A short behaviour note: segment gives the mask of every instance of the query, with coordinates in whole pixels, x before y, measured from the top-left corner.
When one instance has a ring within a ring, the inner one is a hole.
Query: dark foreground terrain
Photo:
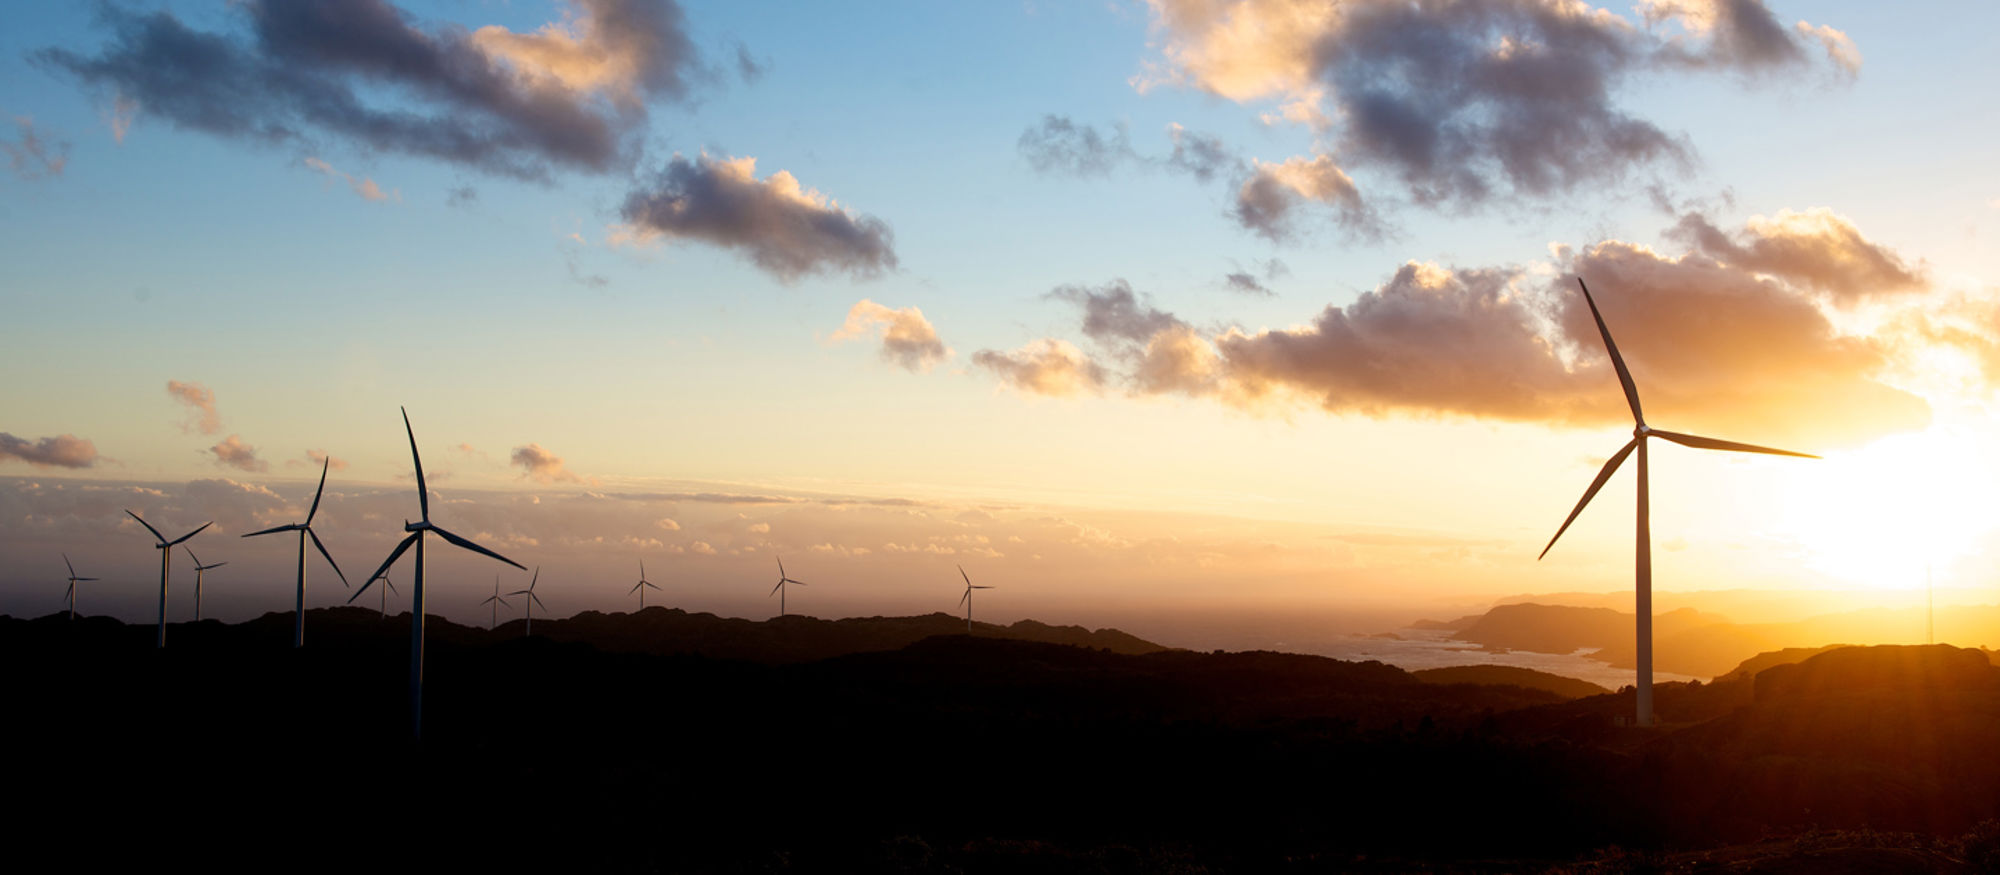
[[[27,871],[137,869],[808,872],[1278,872],[1399,871],[1980,872],[1999,865],[2000,780],[2000,674],[1980,652],[1941,646],[1836,649],[1712,684],[1660,687],[1661,730],[1621,728],[1631,694],[1567,698],[1556,691],[1504,684],[1430,683],[1390,666],[1282,654],[1173,652],[1124,635],[1034,625],[1023,637],[1097,636],[1098,647],[962,634],[892,640],[927,617],[829,624],[798,618],[725,630],[695,614],[592,615],[524,639],[518,622],[492,633],[431,619],[424,741],[411,743],[407,715],[408,620],[339,608],[310,612],[306,650],[290,647],[291,617],[172,625],[166,651],[153,649],[153,630],[104,619],[0,619],[0,737],[6,741],[6,852]],[[759,646],[787,632],[815,644]]]

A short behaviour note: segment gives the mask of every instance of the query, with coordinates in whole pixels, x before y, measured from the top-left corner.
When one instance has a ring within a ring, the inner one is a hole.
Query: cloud
[[[1057,339],[1040,339],[1011,352],[984,350],[976,352],[971,359],[974,366],[994,373],[1004,384],[1024,393],[1063,397],[1100,390],[1107,378],[1104,368],[1070,343]]]
[[[1677,256],[1620,240],[1603,240],[1580,250],[1562,248],[1544,265],[1459,268],[1412,262],[1347,306],[1328,306],[1307,325],[1250,332],[1233,328],[1212,337],[1114,287],[1059,296],[1082,305],[1081,332],[1104,346],[1116,368],[1095,370],[1088,386],[1117,382],[1136,394],[1183,394],[1255,409],[1286,409],[1301,401],[1335,413],[1461,417],[1578,426],[1612,425],[1628,419],[1594,324],[1573,279],[1588,278],[1652,414],[1669,427],[1753,441],[1799,441],[1803,448],[1855,442],[1926,425],[1931,414],[1925,401],[1888,382],[1905,344],[1893,331],[1853,335],[1835,327],[1830,315],[1840,303],[1877,288],[1831,274],[1819,259],[1874,267],[1854,270],[1897,288],[1920,280],[1904,259],[1822,210],[1752,220],[1738,233],[1693,234],[1711,222],[1683,220],[1669,235],[1688,244]],[[1073,357],[1015,355],[990,367],[1017,386],[1033,392],[1040,359],[1090,361],[1077,351]],[[1072,394],[1077,387],[1050,380],[1048,394]],[[1058,339],[1042,348],[1075,350]]]
[[[563,460],[535,443],[513,449],[510,463],[525,470],[523,476],[544,483],[569,482],[581,483],[586,481],[567,469]]]
[[[171,397],[190,408],[190,419],[181,425],[183,432],[196,431],[205,435],[214,435],[222,429],[213,391],[198,382],[185,383],[169,379],[167,383],[167,391]]]
[[[226,31],[194,30],[169,13],[105,6],[97,16],[109,39],[93,52],[54,47],[34,52],[33,59],[146,114],[223,138],[293,146],[333,140],[363,151],[411,154],[509,177],[547,178],[551,166],[601,173],[627,169],[636,155],[650,100],[683,100],[700,63],[674,0],[571,0],[566,18],[525,34],[490,25],[473,30],[456,23],[421,24],[387,0],[244,0],[232,4]]]
[[[682,527],[678,522],[670,518],[663,518],[654,523],[658,528],[669,531],[679,531]]]
[[[1172,149],[1166,163],[1169,168],[1188,174],[1200,182],[1205,183],[1218,176],[1237,171],[1243,164],[1218,137],[1189,131],[1176,122],[1167,126]]]
[[[263,472],[268,470],[268,464],[256,456],[256,448],[242,441],[240,436],[233,434],[208,449],[215,457],[216,464],[234,468],[248,472]]]
[[[772,528],[768,523],[758,522],[747,527],[746,531],[757,534],[768,534]]]
[[[1143,91],[1164,85],[1197,88],[1240,103],[1276,101],[1279,107],[1262,115],[1266,122],[1310,125],[1344,166],[1378,167],[1396,179],[1412,201],[1427,205],[1478,204],[1496,197],[1546,197],[1617,179],[1637,167],[1688,164],[1693,154],[1684,141],[1627,112],[1613,96],[1631,80],[1650,74],[1714,70],[1768,76],[1809,66],[1805,45],[1819,41],[1834,65],[1849,71],[1859,62],[1850,42],[1808,25],[1790,30],[1780,27],[1760,0],[1652,0],[1641,5],[1646,26],[1575,0],[1467,0],[1418,4],[1399,0],[1149,0],[1160,54],[1132,83]]]
[[[1081,177],[1106,176],[1121,163],[1138,160],[1123,125],[1116,126],[1109,137],[1087,124],[1079,125],[1067,117],[1050,114],[1044,116],[1040,124],[1024,130],[1017,142],[1017,149],[1036,171],[1045,174]]]
[[[746,46],[737,44],[735,54],[735,63],[740,78],[747,84],[753,84],[760,80],[769,70],[769,63],[759,63],[750,53]]]
[[[916,307],[893,309],[864,298],[851,308],[842,327],[832,335],[832,340],[839,341],[858,338],[872,334],[879,335],[881,339],[880,354],[884,360],[900,366],[914,373],[927,371],[950,356],[952,352],[942,342],[933,326]]]
[[[714,556],[717,552],[713,546],[703,541],[695,541],[688,545],[688,550],[696,554]]]
[[[53,146],[42,139],[31,116],[16,116],[14,121],[19,131],[19,142],[0,142],[0,154],[6,155],[10,169],[18,179],[27,180],[60,176],[66,166],[71,145],[68,141],[57,141]]]
[[[381,201],[390,199],[392,195],[383,191],[372,179],[360,178],[338,171],[327,162],[316,157],[308,156],[302,160],[308,168],[324,175],[330,180],[344,181],[357,196],[370,201]],[[398,190],[393,196],[397,201],[402,200]]]
[[[1844,302],[1923,290],[1926,282],[1920,267],[1913,267],[1887,247],[1866,240],[1848,219],[1823,208],[1799,212],[1784,209],[1774,217],[1753,216],[1743,230],[1729,235],[1696,212],[1684,216],[1671,234],[1707,257],[1828,293]]]
[[[333,471],[342,471],[347,469],[348,463],[344,460],[331,456],[324,451],[308,449],[306,455],[309,462],[315,465],[321,465]]]
[[[1258,297],[1274,297],[1276,293],[1266,286],[1255,275],[1242,271],[1236,271],[1225,275],[1224,282],[1225,287],[1231,291]]]
[[[453,207],[467,207],[477,202],[479,194],[476,188],[469,186],[458,186],[447,190],[446,195],[446,205]]]
[[[1330,156],[1322,154],[1310,159],[1295,157],[1279,163],[1254,162],[1254,171],[1238,187],[1233,216],[1241,226],[1275,242],[1285,242],[1295,234],[1294,218],[1303,203],[1310,202],[1330,207],[1339,225],[1354,233],[1379,234],[1379,221],[1363,201],[1351,177],[1336,164]]]
[[[17,460],[39,468],[55,467],[77,469],[94,467],[101,458],[91,441],[68,434],[31,440],[0,431],[0,461]]]
[[[779,171],[760,181],[755,178],[756,158],[713,158],[704,154],[693,162],[677,154],[651,182],[629,193],[620,211],[625,224],[613,232],[614,243],[645,243],[660,239],[693,239],[742,252],[759,268],[788,284],[810,274],[845,272],[856,278],[874,277],[897,266],[892,231],[882,220],[845,209],[817,191],[803,188],[789,172]]]

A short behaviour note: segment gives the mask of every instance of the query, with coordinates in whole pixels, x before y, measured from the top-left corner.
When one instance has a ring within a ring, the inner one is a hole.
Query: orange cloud
[[[213,454],[217,464],[249,472],[263,472],[268,470],[268,464],[257,456],[256,448],[242,441],[239,435],[232,434],[221,442],[209,448],[209,452]]]
[[[193,430],[206,435],[216,434],[222,429],[213,391],[198,382],[185,383],[169,379],[166,387],[170,397],[191,408],[191,419],[181,425],[183,432]]]
[[[863,298],[851,308],[842,327],[831,336],[834,341],[854,339],[873,334],[881,338],[880,353],[883,359],[913,372],[926,372],[951,355],[951,351],[943,344],[934,327],[917,307],[894,309]]]

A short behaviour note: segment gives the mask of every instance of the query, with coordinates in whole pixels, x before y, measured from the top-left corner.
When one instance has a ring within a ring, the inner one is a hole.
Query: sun
[[[1781,518],[1774,532],[1802,546],[1808,566],[1835,579],[1870,588],[1920,589],[1934,570],[1941,586],[1953,563],[1970,555],[1984,537],[2000,529],[2000,505],[1992,495],[2000,469],[1992,460],[2000,444],[1968,427],[1935,426],[1925,431],[1888,437],[1854,450],[1829,452],[1811,471],[1799,471],[1788,485]]]

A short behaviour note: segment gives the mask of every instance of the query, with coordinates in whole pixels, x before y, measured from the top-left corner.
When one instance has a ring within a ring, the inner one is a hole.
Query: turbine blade
[[[781,570],[781,580],[785,578],[786,574],[781,557],[777,557],[775,553],[773,558],[776,558]]]
[[[520,590],[507,593],[505,595],[512,596],[517,596],[529,594],[529,590]]]
[[[645,579],[645,571],[643,561],[643,557],[640,561],[641,571],[641,580]]]
[[[190,539],[211,525],[213,521],[204,524],[195,530],[171,542],[167,546],[177,545]]]
[[[79,577],[74,579],[75,582],[92,582],[100,579],[95,578]]]
[[[390,593],[400,595],[399,591],[394,586],[392,582],[387,577],[381,578],[387,587]]]
[[[628,595],[638,592],[645,584],[643,581],[636,584],[632,589],[628,591]]]
[[[203,567],[200,562],[197,556],[193,554],[191,548],[188,548],[183,545],[184,551],[188,553],[191,559],[199,570]]]
[[[1814,455],[1692,435],[1658,430],[1652,430],[1651,435],[1693,448],[1766,454],[1819,459],[1820,457]]]
[[[153,533],[158,541],[162,543],[167,541],[160,532],[128,509],[125,511],[136,520],[137,520],[148,530]]]
[[[779,590],[786,583],[782,579],[767,596],[768,597],[776,595]]]
[[[294,531],[301,527],[297,524],[287,524],[281,526],[259,531],[244,534],[240,537],[249,537],[283,532]]]
[[[996,587],[989,585],[981,585],[977,586],[972,586],[971,589],[991,589]]]
[[[400,543],[370,578],[348,600],[349,605],[370,587],[376,579],[383,579],[386,583],[385,572],[423,535],[420,531],[411,534]]]
[[[346,580],[344,574],[316,534],[312,529],[306,528],[305,530],[313,544],[336,572],[345,587],[350,585]]]
[[[531,593],[538,582],[539,567],[537,565],[531,578],[531,585],[526,591]]]
[[[1537,558],[1543,558],[1588,503],[1615,472],[1622,463],[1638,445],[1640,438],[1635,437],[1609,459],[1555,535]]]
[[[73,565],[64,552],[63,556],[67,568],[72,579],[76,577]]]
[[[968,586],[972,585],[971,584],[969,578],[964,571],[961,564],[957,567]]]
[[[521,570],[527,570],[526,567],[493,551],[443,529],[433,526],[432,530],[447,541],[460,547],[487,555]]]
[[[1595,322],[1604,341],[1636,423],[1643,423],[1643,415],[1636,385],[1613,340],[1611,335],[1582,279],[1579,275],[1578,281]]]
[[[970,596],[970,590],[968,590],[963,594],[958,606],[962,607],[969,598]]]
[[[229,562],[225,561],[210,565],[205,567],[209,569],[219,568],[228,564]]]
[[[663,591],[662,588],[654,584],[648,582],[644,585],[653,589]]]
[[[421,461],[414,438],[413,430],[409,422],[406,408],[401,408],[412,452],[415,472],[420,500],[420,511],[424,521],[428,521],[428,495],[427,488],[421,465]]]
[[[535,605],[543,607],[545,611],[547,610],[545,604],[541,602],[538,596],[531,592],[528,593],[528,598],[532,600]]]
[[[320,503],[328,470],[330,466],[330,454],[323,464],[322,476],[304,525],[309,526],[313,519]]]

